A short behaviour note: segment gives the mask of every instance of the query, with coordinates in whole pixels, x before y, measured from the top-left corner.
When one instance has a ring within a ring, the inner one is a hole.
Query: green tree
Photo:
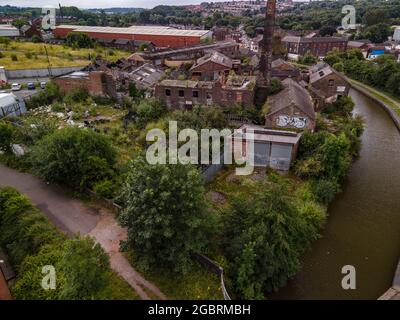
[[[76,32],[72,32],[67,35],[66,40],[66,44],[69,46],[80,48],[92,48],[94,45],[94,41],[85,33]]]
[[[276,290],[285,284],[287,279],[295,275],[300,265],[299,258],[301,254],[318,236],[319,230],[325,218],[323,211],[316,206],[300,206],[296,197],[290,190],[290,186],[286,180],[273,175],[266,181],[262,182],[262,186],[252,189],[251,196],[239,196],[234,199],[229,207],[226,223],[226,245],[228,257],[231,262],[228,271],[233,280],[234,286],[240,298],[250,299],[263,298],[265,293]]]
[[[121,223],[128,228],[128,239],[126,243],[126,247],[133,250],[143,268],[147,268],[159,265],[165,265],[177,272],[185,272],[191,263],[190,252],[200,252],[205,249],[207,241],[210,237],[210,232],[213,220],[208,210],[205,198],[202,177],[197,169],[189,165],[178,164],[174,165],[150,164],[143,157],[137,157],[132,163],[127,179],[120,196],[120,201],[124,204],[119,217]]]
[[[67,185],[67,186],[81,190],[88,187],[92,187],[94,183],[101,181],[111,176],[116,157],[116,152],[106,137],[90,130],[84,130],[76,128],[64,128],[46,136],[37,143],[32,149],[30,158],[34,169],[37,173],[48,181]]]
[[[149,122],[154,121],[160,118],[166,113],[166,109],[164,105],[154,99],[151,99],[147,100],[141,100],[139,104],[133,109],[136,114],[135,122],[141,127],[145,127],[145,125]]]
[[[61,295],[61,299],[75,299],[79,300],[86,299],[95,299],[97,293],[104,289],[107,285],[109,280],[109,273],[110,269],[109,264],[109,258],[100,245],[95,243],[91,238],[87,237],[83,238],[78,236],[78,238],[69,240],[65,244],[65,252],[61,262],[63,271],[65,275],[65,287]]]

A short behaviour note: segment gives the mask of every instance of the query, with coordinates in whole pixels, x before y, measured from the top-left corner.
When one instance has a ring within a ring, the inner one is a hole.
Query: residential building
[[[185,30],[177,29],[166,26],[133,26],[125,28],[108,27],[88,26],[66,25],[59,25],[54,30],[54,34],[56,38],[66,38],[69,33],[74,32],[79,32],[88,34],[92,39],[131,40],[148,41],[153,43],[156,47],[163,48],[177,48],[195,45],[212,38],[212,32],[208,30]]]
[[[93,71],[89,72],[83,71],[77,71],[69,74],[54,78],[53,81],[60,87],[61,91],[67,93],[78,88],[84,88],[88,90],[89,94],[96,96],[104,96],[115,97],[117,96],[116,89],[115,81],[111,75],[103,71]]]
[[[347,96],[349,92],[350,88],[350,84],[342,75],[337,72],[332,68],[327,65],[326,66],[310,74],[309,84],[309,88],[312,94],[315,101],[315,107],[317,111],[322,109],[327,103],[332,103],[342,96]]]
[[[393,39],[394,41],[399,42],[400,42],[400,26],[396,26],[394,30]]]
[[[242,157],[242,160],[250,160],[249,156],[253,158],[255,167],[269,167],[275,170],[286,172],[290,169],[290,165],[296,158],[301,133],[292,132],[267,129],[259,126],[249,125],[244,125],[232,135],[233,147],[235,155]],[[250,143],[254,145],[254,150],[251,150]]]
[[[347,38],[335,37],[311,37],[289,36],[285,36],[282,40],[282,44],[287,50],[288,54],[304,56],[305,54],[309,54],[313,55],[317,57],[324,57],[327,53],[335,48],[342,52],[346,51],[348,42]]]
[[[269,96],[267,102],[268,108],[268,112],[265,117],[265,126],[269,128],[292,129],[307,129],[314,131],[316,124],[316,116],[312,99],[308,91],[295,81],[289,78],[288,78],[281,82],[284,88],[278,93],[272,96]]]

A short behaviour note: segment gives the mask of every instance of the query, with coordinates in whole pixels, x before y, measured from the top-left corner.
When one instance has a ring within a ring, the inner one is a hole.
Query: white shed
[[[18,116],[26,112],[26,108],[25,103],[22,98],[18,98],[18,97],[11,93],[0,93],[0,119],[7,116]]]

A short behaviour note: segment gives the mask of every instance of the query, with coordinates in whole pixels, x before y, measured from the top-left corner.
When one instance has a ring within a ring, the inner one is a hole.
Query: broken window
[[[182,97],[186,96],[184,94],[184,90],[179,90],[178,94],[180,98],[181,97]]]
[[[170,89],[166,89],[165,91],[165,95],[167,96],[171,96],[171,90]]]

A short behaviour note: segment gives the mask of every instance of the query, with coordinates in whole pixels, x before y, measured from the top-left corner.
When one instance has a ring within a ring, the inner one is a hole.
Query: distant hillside
[[[111,8],[104,8],[98,9],[100,8],[94,8],[88,9],[86,10],[94,13],[98,13],[102,11],[102,10],[107,13],[116,13],[120,14],[129,13],[133,13],[140,12],[144,10],[143,8],[132,8],[118,7],[115,7]]]

